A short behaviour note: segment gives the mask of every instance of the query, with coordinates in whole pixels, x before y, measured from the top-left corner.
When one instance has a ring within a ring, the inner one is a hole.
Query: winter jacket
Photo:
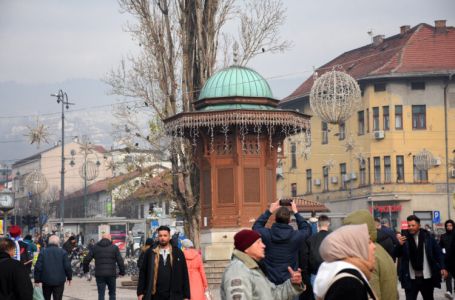
[[[265,227],[265,226],[272,213],[268,210],[259,217],[253,225],[252,229],[260,233],[262,240],[266,247],[265,252],[265,257],[264,262],[267,268],[268,273],[268,277],[274,284],[281,284],[291,277],[287,269],[289,265],[295,270],[298,265],[298,252],[300,249],[302,244],[308,236],[310,236],[311,228],[299,213],[294,214],[296,219],[298,230],[294,230],[293,227],[287,224],[279,223],[274,223],[270,229]]]
[[[208,285],[204,269],[202,258],[198,251],[194,249],[187,249],[183,251],[186,260],[189,276],[191,295],[191,300],[205,300],[205,294],[204,296],[205,291],[208,287]]]
[[[27,272],[25,268],[22,263],[10,257],[10,255],[4,252],[0,252],[0,299],[5,300],[32,300],[33,296],[33,287],[31,281]]]
[[[321,244],[324,239],[330,232],[326,230],[322,230],[317,233],[318,234],[313,235],[306,240],[307,249],[308,253],[306,254],[308,258],[308,269],[310,274],[317,274],[317,271],[320,265],[323,261],[321,257],[319,252],[319,248]]]
[[[42,283],[53,286],[58,286],[64,284],[66,280],[72,280],[72,270],[68,255],[66,251],[51,243],[50,245],[39,253],[38,259],[35,265],[34,274],[34,279],[36,283]]]
[[[453,225],[455,225],[452,220],[446,220],[445,225],[446,233],[442,234],[440,238],[439,244],[441,249],[443,253],[444,259],[446,266],[448,265],[448,255],[451,251],[452,242],[453,238],[453,233],[455,229],[455,228],[450,231],[447,230],[447,226],[450,222]]]
[[[424,246],[425,252],[431,271],[431,277],[434,287],[441,288],[441,269],[445,269],[444,259],[443,258],[441,249],[435,239],[431,235],[428,231],[420,229],[420,231],[425,233],[425,242]],[[409,266],[410,268],[410,261],[409,242],[406,242],[404,245],[397,247],[397,257],[401,257],[398,273],[400,282],[403,289],[407,289],[411,288],[411,280]],[[410,235],[406,237],[408,240],[414,237]]]
[[[398,299],[397,283],[397,271],[393,259],[381,245],[377,243],[377,228],[376,230],[374,219],[368,210],[358,210],[348,215],[343,221],[343,225],[356,224],[367,224],[371,240],[374,242],[376,247],[375,252],[375,269],[372,273],[369,283],[378,299],[391,300]]]
[[[191,298],[190,291],[189,276],[185,257],[182,251],[176,247],[172,245],[171,262],[172,268],[171,281],[170,300],[176,300],[189,299]],[[137,289],[137,295],[144,295],[143,300],[151,300],[152,296],[153,288],[157,281],[156,276],[158,272],[159,254],[160,247],[153,248],[149,248],[145,253],[143,262],[139,272],[139,277]]]
[[[119,268],[119,275],[123,276],[125,273],[125,269],[123,259],[117,246],[112,244],[112,242],[108,239],[101,239],[94,247],[92,251],[85,257],[83,263],[83,269],[86,274],[89,270],[89,265],[92,259],[95,259],[95,276],[106,277],[115,277],[117,274],[116,267],[116,263]]]
[[[336,261],[328,263],[323,262],[320,267],[314,283],[313,289],[317,299],[332,300],[344,299],[355,300],[365,300],[369,299],[368,290],[371,289],[365,276],[356,266],[344,261]],[[346,272],[354,276],[346,276],[337,280],[334,279],[340,272],[342,273]],[[380,299],[388,300],[388,298],[382,298]]]
[[[233,300],[237,299],[254,300],[272,300],[279,299],[281,300],[292,299],[299,295],[304,289],[303,285],[293,285],[288,278],[282,285],[276,285],[269,280],[263,272],[256,261],[243,252],[234,250],[231,262],[225,270],[222,279],[220,291],[222,300]]]

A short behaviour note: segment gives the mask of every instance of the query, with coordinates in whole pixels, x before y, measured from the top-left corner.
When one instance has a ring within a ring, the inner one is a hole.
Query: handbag
[[[42,288],[38,286],[35,286],[33,290],[33,300],[45,300],[43,294]]]

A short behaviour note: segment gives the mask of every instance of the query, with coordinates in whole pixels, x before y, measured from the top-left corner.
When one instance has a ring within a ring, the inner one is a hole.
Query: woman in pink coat
[[[188,239],[182,240],[182,246],[185,248],[184,253],[187,264],[189,274],[190,286],[191,300],[205,300],[205,291],[207,290],[208,286],[201,255],[194,247],[193,243]]]

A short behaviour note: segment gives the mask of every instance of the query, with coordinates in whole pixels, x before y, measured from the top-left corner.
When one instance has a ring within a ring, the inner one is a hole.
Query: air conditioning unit
[[[344,182],[348,182],[350,179],[348,175],[344,174],[342,176],[342,181]]]
[[[357,175],[356,172],[352,172],[350,175],[350,179],[355,180],[357,179]]]
[[[314,179],[313,181],[314,185],[319,186],[321,185],[321,180],[319,179]]]
[[[381,140],[385,138],[385,134],[384,131],[374,131],[373,134],[375,139],[377,140]]]
[[[434,157],[432,161],[433,165],[434,166],[440,166],[441,164],[441,159],[437,157],[435,159]]]
[[[455,169],[451,169],[449,172],[449,174],[451,178],[455,178]]]
[[[336,176],[332,176],[331,179],[331,183],[333,184],[337,184],[338,182],[338,177]]]

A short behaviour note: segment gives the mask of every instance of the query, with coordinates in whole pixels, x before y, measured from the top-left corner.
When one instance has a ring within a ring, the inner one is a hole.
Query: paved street
[[[97,291],[96,284],[94,279],[90,282],[89,282],[82,278],[75,278],[71,286],[70,287],[66,286],[63,299],[70,300],[82,300],[97,299]],[[126,277],[117,280],[117,300],[130,300],[137,299],[135,289],[130,289],[121,287],[121,281],[128,280],[128,278]],[[445,289],[437,289],[435,292],[435,300],[439,300],[448,299],[444,297]],[[400,299],[405,299],[404,292],[401,288],[399,289],[400,295]],[[218,291],[214,291],[214,294],[219,295]],[[108,299],[108,295],[106,290],[106,299]],[[422,299],[419,295],[418,299]]]

